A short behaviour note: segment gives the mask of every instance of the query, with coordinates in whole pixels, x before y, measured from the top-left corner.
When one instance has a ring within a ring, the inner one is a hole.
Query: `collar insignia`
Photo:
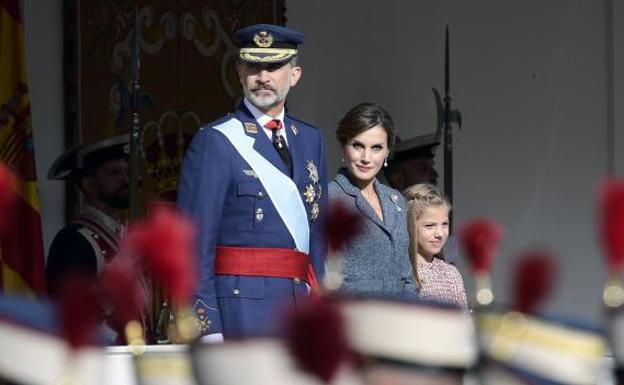
[[[290,127],[291,131],[295,134],[293,135],[298,135],[299,131],[299,130],[295,124],[291,124]]]
[[[254,123],[248,123],[250,122],[244,123],[245,132],[252,134],[256,134],[258,131],[257,127]]]

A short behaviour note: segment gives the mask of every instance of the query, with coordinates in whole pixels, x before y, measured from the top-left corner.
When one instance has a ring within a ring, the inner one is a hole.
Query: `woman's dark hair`
[[[376,126],[380,126],[387,132],[387,142],[388,148],[394,147],[395,133],[395,127],[393,119],[387,111],[380,106],[374,103],[360,103],[347,112],[340,121],[336,133],[336,138],[343,147],[353,138],[365,131]]]

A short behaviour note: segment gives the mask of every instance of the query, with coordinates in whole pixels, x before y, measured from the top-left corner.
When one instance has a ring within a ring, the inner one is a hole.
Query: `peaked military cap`
[[[48,172],[48,179],[59,180],[75,178],[81,175],[84,171],[96,169],[107,161],[115,159],[127,158],[129,153],[129,134],[124,134],[115,137],[109,138],[90,144],[73,146],[55,160]]]
[[[298,45],[304,43],[304,34],[289,28],[270,24],[258,24],[243,28],[235,32],[234,36],[237,44],[240,48],[239,55],[240,60],[251,63],[282,63],[287,61],[297,54]]]

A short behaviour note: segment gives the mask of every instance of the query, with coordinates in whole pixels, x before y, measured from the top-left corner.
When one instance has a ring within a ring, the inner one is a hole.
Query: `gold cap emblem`
[[[254,35],[253,40],[257,47],[264,48],[268,48],[269,46],[270,48],[273,43],[273,36],[269,33],[265,31],[260,31]]]

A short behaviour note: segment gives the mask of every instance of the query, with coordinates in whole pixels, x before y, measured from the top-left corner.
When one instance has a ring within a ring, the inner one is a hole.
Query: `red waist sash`
[[[254,276],[299,279],[305,281],[314,289],[318,288],[315,275],[310,262],[308,255],[299,251],[291,249],[275,248],[263,248],[231,247],[220,246],[216,247],[214,272],[218,275],[231,275]]]

